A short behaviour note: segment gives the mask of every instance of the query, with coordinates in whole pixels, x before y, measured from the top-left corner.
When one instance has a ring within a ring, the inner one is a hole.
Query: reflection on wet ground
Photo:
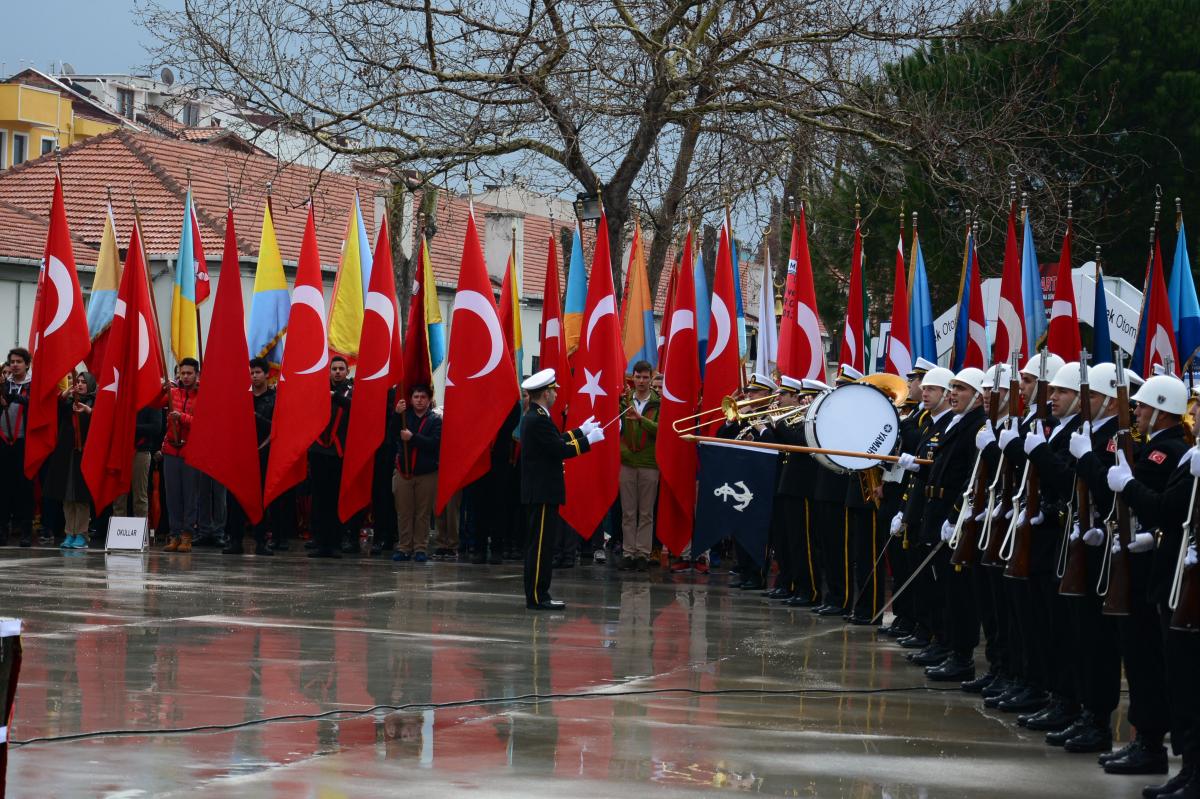
[[[0,549],[0,614],[25,618],[25,660],[11,737],[18,740],[121,729],[137,734],[29,744],[10,752],[9,785],[11,797],[377,797],[446,795],[608,797],[652,789],[655,797],[737,791],[779,796],[847,797],[1134,796],[1144,781],[1103,775],[1092,755],[1068,756],[957,690],[926,690],[918,670],[868,628],[850,628],[728,588],[725,576],[620,573],[598,565],[555,574],[555,595],[570,603],[566,613],[546,615],[524,610],[519,568],[451,564],[395,565],[387,561],[226,558],[216,554],[134,556]],[[168,735],[162,729],[244,725]]]

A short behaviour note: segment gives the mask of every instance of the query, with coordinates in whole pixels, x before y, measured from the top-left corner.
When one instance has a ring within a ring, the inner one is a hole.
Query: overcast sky
[[[122,72],[139,71],[149,60],[144,46],[150,35],[138,25],[133,13],[136,0],[66,0],[58,3],[35,2],[21,3],[4,3],[3,23],[0,27],[0,72],[5,77],[31,65],[44,71],[52,66],[56,71],[60,61],[68,62],[80,73]],[[166,4],[182,6],[183,0],[166,0]]]

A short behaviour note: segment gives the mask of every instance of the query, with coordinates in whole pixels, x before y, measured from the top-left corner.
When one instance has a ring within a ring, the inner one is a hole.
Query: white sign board
[[[133,551],[140,552],[145,550],[147,546],[147,519],[143,517],[119,517],[115,516],[110,518],[106,539],[105,551]]]

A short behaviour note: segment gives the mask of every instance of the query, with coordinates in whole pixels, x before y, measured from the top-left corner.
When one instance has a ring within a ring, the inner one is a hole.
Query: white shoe
[[[606,562],[607,558],[605,550],[602,548],[595,550],[593,555],[595,563],[602,564]]]

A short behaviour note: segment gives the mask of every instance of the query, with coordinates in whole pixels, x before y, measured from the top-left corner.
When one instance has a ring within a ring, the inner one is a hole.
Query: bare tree
[[[644,209],[654,232],[649,271],[656,282],[683,211],[694,217],[738,197],[754,196],[760,222],[770,216],[770,187],[794,178],[797,149],[802,149],[806,174],[835,169],[834,155],[848,138],[869,147],[957,162],[977,135],[968,119],[954,120],[964,129],[949,131],[932,108],[910,109],[879,80],[886,65],[924,43],[994,35],[987,21],[999,14],[987,0],[500,0],[185,0],[182,11],[149,2],[140,13],[161,44],[153,53],[155,63],[170,64],[198,89],[233,96],[248,110],[281,118],[333,151],[442,182],[445,177],[519,175],[533,188],[554,192],[603,190],[615,271],[619,273],[620,237],[633,212]],[[1039,16],[1030,13],[1027,27],[1006,25],[1003,36],[1044,37]],[[947,143],[944,148],[921,148],[929,138]],[[1026,100],[1023,95],[1005,99],[1015,106]]]

